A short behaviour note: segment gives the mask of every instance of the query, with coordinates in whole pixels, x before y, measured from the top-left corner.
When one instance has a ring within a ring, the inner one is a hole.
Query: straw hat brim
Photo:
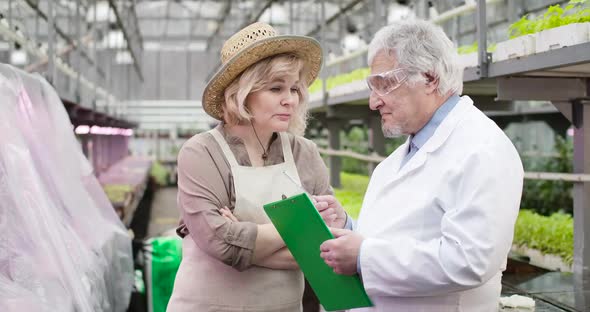
[[[307,65],[309,69],[309,74],[308,81],[310,85],[318,75],[322,64],[322,51],[319,42],[311,37],[283,35],[268,38],[257,41],[237,53],[220,68],[208,83],[204,91],[202,101],[203,107],[206,113],[219,120],[223,120],[223,112],[222,105],[225,100],[224,95],[225,89],[244,71],[249,67],[259,61],[268,57],[285,53],[291,53],[296,55],[302,59]]]

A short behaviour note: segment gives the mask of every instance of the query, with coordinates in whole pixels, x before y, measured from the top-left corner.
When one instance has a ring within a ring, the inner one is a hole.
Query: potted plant
[[[497,49],[493,56],[493,61],[500,61],[511,58],[519,57],[550,50],[578,44],[590,41],[590,0],[572,0],[563,8],[559,5],[550,6],[544,14],[536,18],[530,18],[527,14],[509,27],[509,34],[510,40],[498,43]]]
[[[460,46],[457,50],[459,58],[458,59],[459,64],[464,68],[470,67],[474,67],[478,65],[478,58],[477,54],[478,50],[478,43],[476,40],[473,44]],[[492,52],[496,50],[496,44],[490,44],[487,49],[488,52]]]
[[[524,209],[520,211],[515,227],[515,230],[512,251],[518,254],[524,255],[529,258],[529,263],[536,266],[545,268],[550,270],[568,272],[572,272],[573,248],[573,219],[570,214],[562,213],[555,213],[550,216],[546,216],[540,215],[530,210]]]

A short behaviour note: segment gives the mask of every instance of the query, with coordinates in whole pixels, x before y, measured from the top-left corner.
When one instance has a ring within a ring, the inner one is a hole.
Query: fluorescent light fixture
[[[116,17],[114,13],[110,7],[108,1],[101,1],[90,7],[87,12],[86,18],[87,22],[94,22],[94,12],[96,9],[96,16],[97,22],[116,22]]]
[[[130,55],[129,51],[125,50],[126,51],[117,51],[115,58],[116,63],[119,64],[132,64],[133,62],[133,60],[131,54]]]
[[[91,127],[87,125],[80,125],[75,129],[75,133],[81,135],[85,134],[108,135],[133,136],[133,129],[128,129],[111,127],[107,127],[93,126]]]
[[[405,20],[415,18],[415,14],[413,10],[412,10],[407,6],[399,4],[394,2],[394,3],[389,6],[388,10],[387,23],[390,24],[396,21],[403,20]]]
[[[107,33],[107,34],[103,40],[102,45],[111,48],[121,48],[125,47],[125,40],[123,32],[120,30],[112,30]]]
[[[15,50],[11,52],[10,57],[10,62],[11,64],[19,66],[24,65],[28,63],[28,58],[27,53],[23,50]]]
[[[86,125],[80,125],[75,128],[75,133],[80,135],[84,134],[88,134],[90,131],[90,127]]]
[[[207,46],[207,43],[204,41],[198,41],[196,42],[191,42],[188,47],[188,50],[193,51],[205,51]]]

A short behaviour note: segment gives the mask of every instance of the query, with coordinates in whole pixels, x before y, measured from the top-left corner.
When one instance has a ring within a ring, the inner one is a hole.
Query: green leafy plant
[[[122,203],[125,201],[127,194],[133,192],[133,188],[131,185],[123,184],[107,184],[102,186],[105,192],[111,203]]]
[[[572,190],[573,186],[573,182],[538,180],[525,180],[524,185],[521,206],[531,209],[540,214],[545,215],[549,215],[556,212],[573,213],[573,207]],[[555,143],[556,157],[539,161],[535,161],[527,158],[523,158],[525,170],[529,171],[552,172],[573,172],[573,144],[572,140],[567,140],[557,135]]]
[[[362,154],[368,154],[367,144],[366,143],[368,140],[368,132],[366,128],[362,127],[355,126],[350,129],[347,133],[341,132],[341,141],[345,147],[344,148],[351,151]],[[342,170],[349,173],[368,175],[368,166],[367,162],[353,158],[347,157],[342,157]],[[369,109],[367,106],[367,110]]]
[[[466,54],[473,53],[478,51],[478,43],[476,40],[473,44],[469,45],[464,45],[457,48],[458,55],[459,54]],[[494,43],[488,45],[487,50],[489,52],[494,52],[496,49],[496,44]]]
[[[566,264],[571,264],[573,259],[573,249],[574,245],[573,228],[573,219],[571,215],[562,213],[555,213],[550,216],[542,216],[530,210],[520,210],[516,224],[513,243],[520,246],[526,246],[546,254],[552,254],[560,256]]]
[[[367,188],[369,180],[369,176],[363,175],[352,174],[341,172],[341,178],[342,188],[334,190],[336,198],[339,200],[346,211],[352,218],[357,218],[362,205],[363,198]]]
[[[572,0],[563,8],[559,5],[553,5],[548,8],[544,14],[536,18],[530,19],[528,15],[523,16],[521,19],[509,26],[509,35],[510,39],[529,34],[537,33],[538,32],[549,29],[574,23],[579,23],[590,22],[590,0]]]
[[[332,89],[335,87],[356,81],[365,79],[369,74],[371,70],[367,67],[363,68],[357,69],[348,73],[333,76],[328,78],[326,83],[326,87],[327,91]],[[309,93],[314,93],[322,90],[322,79],[317,79],[309,88]]]
[[[163,166],[160,162],[156,161],[152,164],[152,166],[150,170],[150,175],[153,179],[157,185],[164,186],[168,184],[168,178],[170,174],[169,170]]]
[[[372,151],[367,144],[369,139],[368,128],[364,127],[354,126],[346,133],[342,130],[341,135],[342,148],[348,150],[361,154],[367,155],[372,154]],[[342,171],[349,173],[365,175],[369,175],[368,162],[349,157],[342,157]],[[401,136],[400,138],[386,139],[385,142],[385,155],[389,155],[397,148],[405,142],[406,138]]]

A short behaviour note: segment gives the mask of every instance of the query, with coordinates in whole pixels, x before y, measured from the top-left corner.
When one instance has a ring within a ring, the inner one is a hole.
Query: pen
[[[292,177],[287,171],[283,170],[283,174],[288,177],[288,178],[298,189],[304,193],[308,194],[309,195],[311,199],[311,195]]]

